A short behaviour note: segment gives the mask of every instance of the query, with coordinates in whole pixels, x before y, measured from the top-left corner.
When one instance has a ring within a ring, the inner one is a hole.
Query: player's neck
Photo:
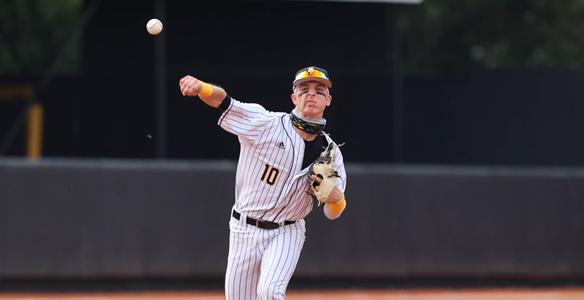
[[[305,140],[310,141],[314,140],[317,135],[321,133],[324,128],[326,124],[326,119],[321,117],[317,119],[308,118],[304,116],[295,109],[290,113],[290,119],[294,128],[299,135]]]
[[[298,128],[293,126],[294,129],[299,136],[306,141],[313,141],[317,136],[317,134],[313,134],[305,132]]]

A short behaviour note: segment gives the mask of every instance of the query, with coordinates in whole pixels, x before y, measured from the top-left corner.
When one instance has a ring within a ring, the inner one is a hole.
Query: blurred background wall
[[[549,1],[427,1],[420,5],[305,1],[197,1],[143,1],[139,3],[111,1],[44,1],[36,0],[18,1],[2,0],[2,85],[21,83],[33,85],[38,100],[45,106],[43,156],[48,157],[189,158],[237,158],[237,141],[215,126],[217,113],[192,99],[180,96],[177,82],[184,75],[191,74],[221,85],[235,98],[259,103],[272,110],[291,111],[290,83],[295,70],[313,64],[328,68],[334,82],[334,104],[327,113],[330,132],[340,141],[346,142],[347,160],[359,162],[516,165],[582,165],[584,143],[580,137],[582,103],[582,4],[578,1],[559,2]],[[19,156],[24,153],[24,123],[17,118],[21,103],[2,101],[0,113],[1,155]],[[165,29],[161,36],[148,36],[144,22],[153,17],[163,18]],[[164,87],[162,112],[156,86],[159,75]],[[164,48],[161,70],[156,53],[157,42]],[[50,21],[48,9],[63,14]],[[157,16],[156,5],[163,8],[164,16]]]
[[[231,196],[218,197],[212,183],[198,180],[215,171],[219,182],[231,183],[238,152],[238,140],[215,125],[219,114],[194,98],[181,97],[177,81],[187,73],[223,87],[236,99],[258,103],[273,111],[291,111],[291,81],[296,70],[314,64],[329,69],[333,83],[333,104],[327,112],[327,129],[337,141],[344,142],[343,155],[355,179],[347,191],[357,203],[338,226],[348,230],[347,236],[335,236],[330,245],[344,245],[355,236],[363,237],[362,245],[380,245],[376,247],[349,248],[358,260],[335,266],[333,261],[321,260],[315,249],[318,238],[307,240],[305,261],[324,269],[300,265],[300,276],[348,275],[347,270],[358,270],[361,276],[444,278],[469,275],[481,278],[581,278],[583,273],[581,168],[584,163],[583,117],[584,75],[584,2],[576,0],[558,1],[532,0],[504,1],[425,1],[419,5],[317,1],[226,1],[0,0],[0,202],[3,208],[0,274],[3,278],[121,277],[212,275],[220,278],[222,265],[200,262],[198,255],[182,252],[212,245],[211,254],[226,252],[227,230],[214,228],[214,234],[192,229],[225,214],[232,202]],[[30,147],[30,115],[33,102],[42,107],[40,162],[24,160]],[[144,24],[154,16],[165,23],[160,36],[147,35]],[[198,205],[188,201],[224,201],[201,219]],[[509,227],[515,231],[489,248],[490,240]],[[474,220],[473,234],[446,234],[469,225]],[[326,225],[314,214],[317,237]],[[160,253],[144,246],[165,244]],[[59,255],[61,245],[73,246]],[[205,242],[188,239],[190,233]],[[74,256],[70,264],[57,264]]]

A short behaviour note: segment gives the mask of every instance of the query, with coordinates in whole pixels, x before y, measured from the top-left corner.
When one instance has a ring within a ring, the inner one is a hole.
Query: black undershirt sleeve
[[[231,103],[231,99],[229,95],[226,95],[217,109],[222,113],[228,109]]]

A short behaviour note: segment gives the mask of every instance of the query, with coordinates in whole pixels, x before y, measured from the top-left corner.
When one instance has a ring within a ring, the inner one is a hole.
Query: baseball
[[[146,28],[149,34],[153,35],[157,35],[162,31],[163,27],[163,25],[161,21],[155,18],[150,20],[147,23]]]

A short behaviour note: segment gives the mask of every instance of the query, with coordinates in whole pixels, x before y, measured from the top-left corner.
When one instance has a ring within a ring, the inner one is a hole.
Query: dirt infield
[[[320,291],[316,290],[304,291],[289,291],[287,299],[292,300],[315,300],[319,299],[358,300],[363,299],[380,300],[384,299],[393,300],[488,300],[496,299],[501,300],[584,300],[584,288],[559,288],[557,289],[468,289],[450,290],[444,289],[422,290],[334,290]],[[183,292],[123,292],[89,293],[0,293],[0,300],[23,300],[27,299],[42,300],[55,299],[76,300],[80,299],[95,300],[185,300],[215,300],[224,299],[223,291],[187,291]]]

